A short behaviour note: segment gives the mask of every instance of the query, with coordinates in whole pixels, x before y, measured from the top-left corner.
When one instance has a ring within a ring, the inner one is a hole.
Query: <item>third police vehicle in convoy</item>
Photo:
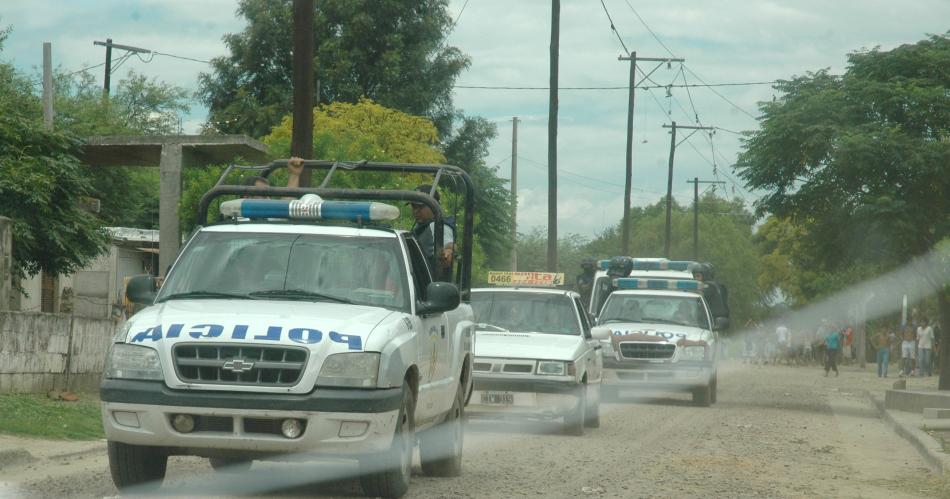
[[[469,416],[511,416],[544,419],[563,419],[564,432],[580,436],[586,427],[599,427],[600,388],[602,373],[601,339],[607,339],[608,330],[592,330],[588,315],[577,293],[553,287],[563,282],[563,274],[524,272],[492,272],[489,281],[503,286],[472,289],[472,303],[477,323],[473,367],[474,393],[468,409]]]
[[[638,394],[648,391],[685,391],[691,393],[695,405],[708,406],[716,401],[718,382],[719,338],[718,331],[728,326],[728,318],[713,316],[702,294],[705,284],[692,278],[686,270],[693,262],[618,257],[609,262],[610,287],[597,316],[597,325],[610,328],[610,339],[603,342],[604,372],[604,389],[612,395]]]

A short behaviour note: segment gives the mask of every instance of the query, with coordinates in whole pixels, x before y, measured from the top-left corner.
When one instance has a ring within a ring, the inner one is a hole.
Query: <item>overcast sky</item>
[[[681,0],[675,1],[603,0],[625,45],[641,57],[674,57],[686,59],[683,70],[678,63],[658,68],[644,85],[767,82],[825,68],[843,73],[848,52],[879,46],[885,50],[950,30],[950,0]],[[227,54],[221,36],[242,30],[245,20],[235,17],[236,0],[137,0],[29,1],[0,0],[0,24],[14,27],[0,57],[29,72],[42,63],[42,42],[52,41],[54,64],[71,71],[104,62],[104,48],[92,44],[111,36],[114,42],[202,61]],[[751,202],[758,196],[742,187],[731,168],[741,145],[735,132],[756,129],[757,103],[775,95],[770,85],[745,85],[641,90],[637,91],[634,129],[633,202],[636,206],[656,202],[665,194],[670,140],[665,124],[717,126],[713,137],[699,132],[677,146],[672,190],[679,203],[691,203],[691,178],[726,181],[725,193]],[[559,180],[559,232],[593,236],[618,220],[622,214],[627,106],[627,89],[567,90],[560,91],[558,150]],[[459,21],[447,41],[472,57],[472,65],[456,82],[461,86],[547,87],[550,32],[550,2],[546,0],[451,0],[450,11]],[[511,116],[519,116],[519,230],[547,224],[547,90],[455,89],[455,104],[468,114],[482,116],[498,124],[498,135],[490,148],[489,164],[500,166],[499,176],[509,177],[511,149]],[[630,64],[616,60],[624,51],[599,0],[562,0],[560,36],[560,87],[625,87]],[[197,89],[197,76],[208,64],[156,54],[152,59],[131,57],[112,76],[116,82],[130,69],[193,90]],[[190,115],[183,118],[185,132],[195,132],[208,111],[195,101]],[[640,62],[640,69],[650,73],[656,63]],[[102,67],[92,71],[101,82]],[[688,134],[679,130],[678,141]]]

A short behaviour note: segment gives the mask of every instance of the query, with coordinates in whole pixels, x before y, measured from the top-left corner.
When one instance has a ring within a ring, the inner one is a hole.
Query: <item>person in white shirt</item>
[[[775,363],[778,364],[783,358],[787,364],[790,360],[789,355],[790,337],[788,328],[784,325],[780,325],[775,329],[777,344],[777,359]]]
[[[927,318],[923,318],[922,324],[917,330],[917,335],[919,355],[919,372],[920,376],[932,376],[933,366],[933,350],[934,336],[933,329]]]

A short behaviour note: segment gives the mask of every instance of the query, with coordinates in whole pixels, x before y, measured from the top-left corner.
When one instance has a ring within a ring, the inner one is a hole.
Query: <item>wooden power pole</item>
[[[43,91],[42,95],[43,107],[44,127],[48,130],[52,130],[54,118],[53,99],[54,91],[53,84],[52,69],[51,42],[43,42]]]
[[[560,0],[552,0],[551,21],[549,107],[548,130],[548,226],[547,259],[546,271],[556,272],[557,266],[557,149],[558,90],[559,23],[560,11]]]
[[[511,261],[511,271],[517,271],[517,209],[518,205],[517,194],[517,141],[518,117],[513,117],[512,137],[511,174],[510,184],[512,213],[511,236],[511,244],[512,244],[510,257]]]
[[[313,111],[314,77],[313,57],[314,53],[314,4],[313,0],[293,0],[293,119],[291,149],[291,155],[310,160],[313,153]],[[312,171],[305,168],[300,177],[300,187],[310,186]]]
[[[726,184],[722,181],[717,181],[699,180],[697,176],[692,180],[688,180],[687,183],[694,183],[694,210],[693,233],[693,261],[699,261],[698,246],[698,225],[699,203],[699,195],[698,186],[700,183],[709,184]]]
[[[671,125],[664,124],[662,128],[671,128],[671,139],[668,169],[668,184],[666,200],[666,218],[665,229],[664,252],[664,257],[670,258],[671,232],[671,218],[672,196],[672,182],[674,159],[675,149],[677,145],[676,138],[676,132],[677,128],[693,130],[690,136],[698,130],[713,130],[713,127],[693,126],[678,126],[674,120]],[[688,135],[684,140],[689,139]]]

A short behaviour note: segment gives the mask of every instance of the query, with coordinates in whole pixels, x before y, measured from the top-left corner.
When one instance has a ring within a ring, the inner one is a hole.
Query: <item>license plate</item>
[[[481,403],[488,405],[497,405],[510,406],[514,404],[514,393],[494,392],[481,392]]]

